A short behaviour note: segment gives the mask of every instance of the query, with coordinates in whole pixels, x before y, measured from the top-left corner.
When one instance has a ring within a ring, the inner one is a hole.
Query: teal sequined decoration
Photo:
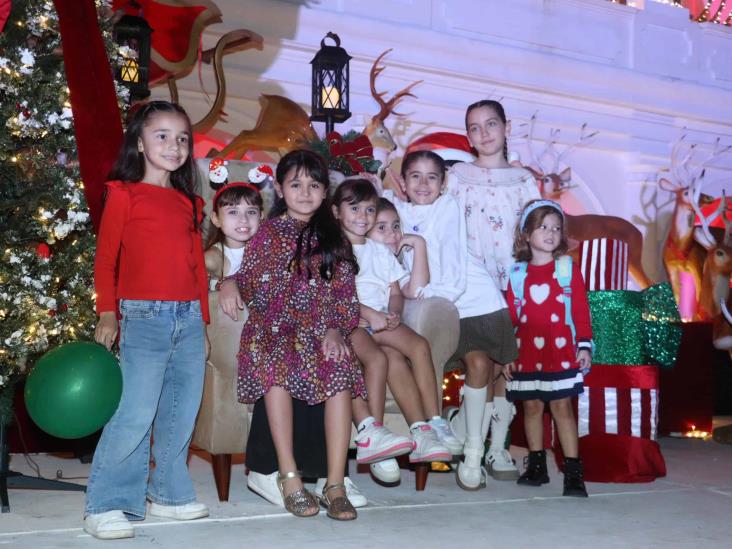
[[[671,367],[675,362],[681,337],[680,319],[669,283],[665,283],[652,286],[641,292],[619,290],[587,292],[592,317],[593,337],[595,348],[593,362],[600,364],[615,364],[630,365],[657,364],[663,367]]]

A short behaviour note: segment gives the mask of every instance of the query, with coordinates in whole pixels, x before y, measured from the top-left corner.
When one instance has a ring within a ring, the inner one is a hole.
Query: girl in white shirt
[[[375,223],[378,195],[372,183],[365,179],[349,179],[340,185],[333,195],[333,211],[345,235],[351,243],[359,266],[356,282],[362,317],[361,325],[350,336],[354,351],[363,365],[369,400],[367,408],[358,399],[354,400],[354,422],[358,422],[357,449],[357,461],[361,463],[379,462],[411,450],[410,461],[448,461],[452,455],[444,444],[443,437],[453,437],[446,421],[440,417],[436,381],[429,342],[401,322],[404,295],[401,288],[407,291],[406,297],[416,297],[416,290],[407,285],[408,275],[388,247],[365,237]],[[414,406],[406,407],[403,411],[410,426],[414,449],[403,444],[399,437],[385,429],[381,422],[383,417],[386,381],[386,369],[378,366],[386,360],[387,368],[393,353],[409,360],[418,392],[418,415],[413,416]]]

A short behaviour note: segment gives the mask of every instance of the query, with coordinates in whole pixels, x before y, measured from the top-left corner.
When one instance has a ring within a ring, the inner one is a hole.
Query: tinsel
[[[593,336],[595,347],[593,358],[594,363],[627,365],[642,364],[657,364],[663,367],[671,367],[676,359],[681,337],[680,319],[675,304],[670,286],[666,283],[652,286],[642,292],[630,291],[604,291],[588,292],[588,298],[592,316]]]

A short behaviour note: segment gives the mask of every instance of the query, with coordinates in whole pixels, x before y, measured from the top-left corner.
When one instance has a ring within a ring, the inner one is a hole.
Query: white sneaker
[[[360,508],[366,506],[368,502],[366,497],[362,494],[358,488],[349,477],[344,477],[344,483],[348,500],[350,501],[354,508]],[[319,478],[315,485],[314,493],[318,496],[323,493],[322,492],[327,480],[326,478]]]
[[[430,425],[425,423],[411,430],[415,446],[409,457],[410,462],[448,461],[452,458],[452,454],[438,438],[434,430]]]
[[[374,422],[357,434],[355,441],[357,449],[357,463],[364,464],[375,462],[394,457],[411,452],[413,448],[412,440],[408,437],[398,435],[385,428],[380,422]]]
[[[206,505],[202,503],[194,501],[183,505],[165,505],[151,502],[148,513],[153,516],[184,521],[197,519],[206,517],[210,514]]]
[[[272,473],[267,475],[250,470],[247,479],[247,487],[254,492],[269,502],[280,507],[284,507],[284,502],[277,483],[278,470]]]
[[[464,460],[458,464],[456,475],[456,482],[462,489],[472,491],[485,487],[487,474],[481,463],[483,451],[483,444],[479,441],[474,441],[472,445],[470,439],[465,443],[464,454]]]
[[[438,438],[449,451],[453,455],[457,455],[462,454],[464,445],[454,434],[449,423],[441,417],[437,417],[429,420],[428,424],[433,428]]]
[[[519,477],[519,472],[508,450],[502,449],[503,450],[489,452],[485,457],[485,465],[488,472],[495,480],[517,480]]]
[[[134,537],[134,530],[132,525],[121,510],[114,510],[107,512],[87,515],[84,519],[84,530],[92,536],[98,539],[118,539]]]
[[[388,484],[393,484],[399,482],[401,478],[400,472],[400,468],[397,461],[392,458],[370,464],[369,466],[371,474],[380,482]]]

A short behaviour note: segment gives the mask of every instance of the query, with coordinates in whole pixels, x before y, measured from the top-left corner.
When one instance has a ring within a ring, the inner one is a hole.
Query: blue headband
[[[525,208],[521,215],[520,220],[520,229],[523,233],[525,223],[528,216],[532,212],[538,208],[543,207],[550,207],[556,210],[564,222],[564,214],[560,205],[556,202],[549,200],[541,199],[543,200],[538,200],[525,207]]]

